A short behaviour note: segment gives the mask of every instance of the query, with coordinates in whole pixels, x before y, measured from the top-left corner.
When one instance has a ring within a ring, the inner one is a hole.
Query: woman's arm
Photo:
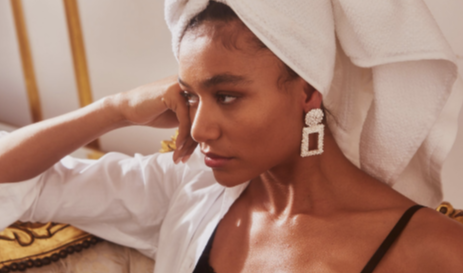
[[[176,75],[123,93],[107,97],[88,106],[61,116],[24,127],[0,139],[0,182],[16,182],[26,180],[36,176],[49,168],[66,155],[97,138],[108,131],[125,126],[134,125],[144,125],[162,128],[169,128],[179,126],[179,136],[177,140],[177,147],[184,146],[174,152],[174,161],[178,162],[192,153],[196,144],[189,135],[190,124],[187,106],[178,85]]]

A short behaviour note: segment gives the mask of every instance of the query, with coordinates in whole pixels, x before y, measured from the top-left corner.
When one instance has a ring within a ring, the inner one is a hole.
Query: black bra
[[[414,205],[407,210],[402,216],[394,227],[368,262],[361,272],[362,273],[371,273],[376,267],[389,249],[402,232],[416,211],[424,206],[418,205]],[[214,239],[216,230],[214,230],[197,264],[193,273],[215,273],[214,269],[210,266],[209,262],[209,258],[213,240]]]

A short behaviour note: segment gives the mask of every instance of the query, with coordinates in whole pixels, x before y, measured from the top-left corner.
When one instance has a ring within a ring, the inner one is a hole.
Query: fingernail
[[[174,163],[177,164],[180,162],[181,158],[178,158],[174,160]]]

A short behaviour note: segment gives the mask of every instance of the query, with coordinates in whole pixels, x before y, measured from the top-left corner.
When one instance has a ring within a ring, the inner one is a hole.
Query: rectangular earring
[[[315,155],[319,155],[323,153],[324,128],[324,124],[320,124],[323,119],[324,115],[322,109],[311,109],[306,115],[305,120],[307,127],[303,128],[301,148],[301,157],[305,157]],[[318,133],[318,138],[317,149],[313,150],[309,150],[309,135],[314,133]]]

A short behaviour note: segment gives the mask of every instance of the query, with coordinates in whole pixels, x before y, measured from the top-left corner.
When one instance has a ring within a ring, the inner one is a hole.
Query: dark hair
[[[227,23],[235,20],[239,20],[239,17],[237,15],[229,6],[219,2],[209,1],[207,8],[205,9],[190,20],[187,29],[194,28],[198,26],[205,21],[218,21]]]
[[[213,1],[209,1],[207,8],[191,19],[184,32],[195,29],[205,22],[219,22],[224,23],[227,25],[231,23],[238,22],[240,26],[246,28],[235,12],[227,5]],[[235,30],[231,35],[221,35],[218,33],[220,39],[225,48],[230,49],[239,49],[237,43],[237,39],[240,32]],[[282,68],[282,76],[277,82],[285,82],[293,80],[299,77],[299,75],[282,61],[280,61]],[[269,50],[266,45],[261,42],[253,33],[250,37],[251,44],[255,46],[257,50]]]

